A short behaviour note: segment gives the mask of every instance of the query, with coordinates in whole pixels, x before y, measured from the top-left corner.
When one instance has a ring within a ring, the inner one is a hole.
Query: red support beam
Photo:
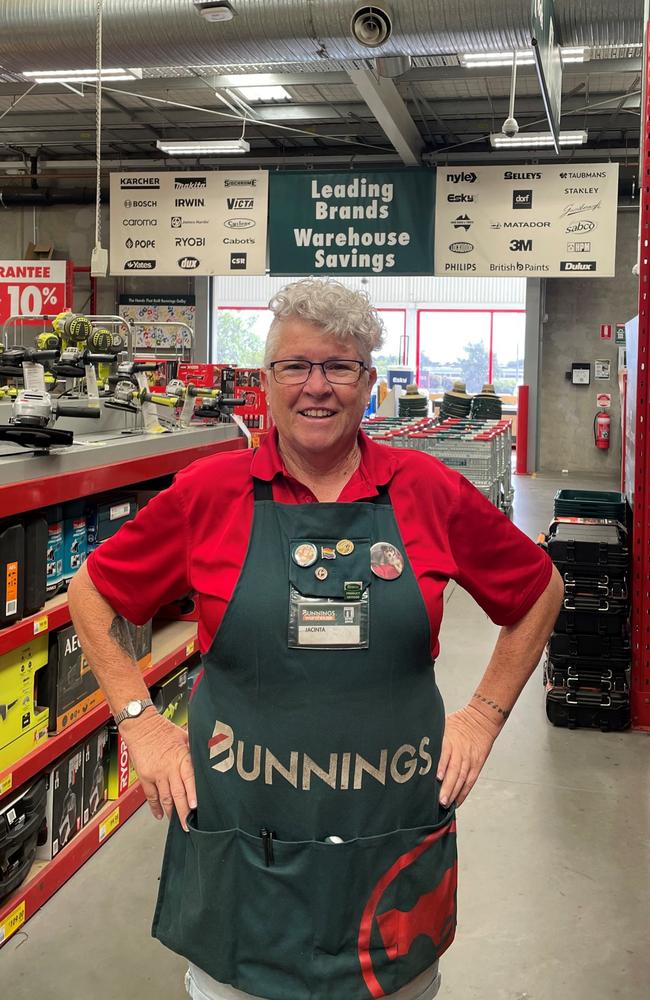
[[[516,475],[528,475],[528,426],[529,404],[529,385],[519,385],[518,390],[517,424],[516,441]]]

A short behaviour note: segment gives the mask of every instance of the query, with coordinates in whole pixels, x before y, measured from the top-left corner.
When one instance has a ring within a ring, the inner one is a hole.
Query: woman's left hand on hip
[[[437,771],[437,778],[443,782],[440,791],[440,801],[443,807],[454,801],[457,807],[462,804],[474,785],[490,752],[497,734],[484,717],[470,707],[465,707],[447,716],[441,755]]]

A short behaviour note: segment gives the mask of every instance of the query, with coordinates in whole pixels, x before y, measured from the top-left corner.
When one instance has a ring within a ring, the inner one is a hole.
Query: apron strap
[[[253,477],[254,502],[273,501],[272,482],[258,479]],[[378,487],[378,494],[368,501],[360,501],[363,502],[370,502],[378,505],[391,506],[391,502],[387,487],[384,484]]]

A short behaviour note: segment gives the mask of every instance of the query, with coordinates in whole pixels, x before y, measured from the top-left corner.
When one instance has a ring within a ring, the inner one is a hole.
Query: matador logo
[[[233,766],[234,760],[234,754],[232,749],[234,741],[234,732],[231,726],[217,720],[214,727],[213,734],[208,744],[211,761],[217,759],[212,765],[214,769],[220,772],[226,772]]]

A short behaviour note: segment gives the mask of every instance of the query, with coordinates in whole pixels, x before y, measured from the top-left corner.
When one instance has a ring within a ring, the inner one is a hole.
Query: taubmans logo
[[[239,217],[226,219],[223,224],[226,228],[239,230],[244,229],[252,228],[256,226],[256,222],[250,219]]]
[[[177,261],[178,265],[181,269],[186,270],[194,270],[200,266],[200,261],[198,258],[191,256],[184,256]]]
[[[226,201],[228,211],[252,210],[254,206],[254,198],[227,198]]]
[[[147,259],[139,260],[134,259],[128,260],[124,263],[124,270],[152,270],[156,268],[157,263],[155,260]]]
[[[464,183],[473,183],[477,180],[477,176],[475,172],[463,172],[457,173],[446,173],[446,182],[455,184]]]
[[[177,177],[174,178],[174,187],[176,190],[201,189],[207,188],[207,176],[197,176],[187,175],[189,176]]]
[[[581,220],[573,223],[566,227],[565,232],[570,235],[584,234],[585,233],[591,232],[597,227],[597,223],[595,223],[591,220]]]
[[[160,189],[160,178],[150,176],[128,175],[120,178],[120,185],[122,190],[147,188],[150,189]]]
[[[324,754],[327,764],[325,768],[304,751],[292,750],[284,754],[284,761],[275,755],[270,748],[236,739],[233,728],[225,722],[216,719],[212,736],[208,741],[209,757],[215,771],[222,773],[235,769],[240,778],[247,781],[259,780],[269,785],[285,782],[302,791],[310,791],[314,778],[335,790],[363,790],[364,782],[372,780],[381,785],[407,783],[417,775],[426,776],[431,770],[434,763],[429,748],[430,738],[423,735],[417,746],[406,743],[391,751],[387,748],[378,749],[375,760],[369,760],[360,754],[346,751]]]
[[[474,250],[474,244],[467,242],[454,242],[449,245],[450,252],[459,253],[466,253],[470,252]]]
[[[597,261],[560,261],[560,271],[569,272],[593,272],[597,271]]]

